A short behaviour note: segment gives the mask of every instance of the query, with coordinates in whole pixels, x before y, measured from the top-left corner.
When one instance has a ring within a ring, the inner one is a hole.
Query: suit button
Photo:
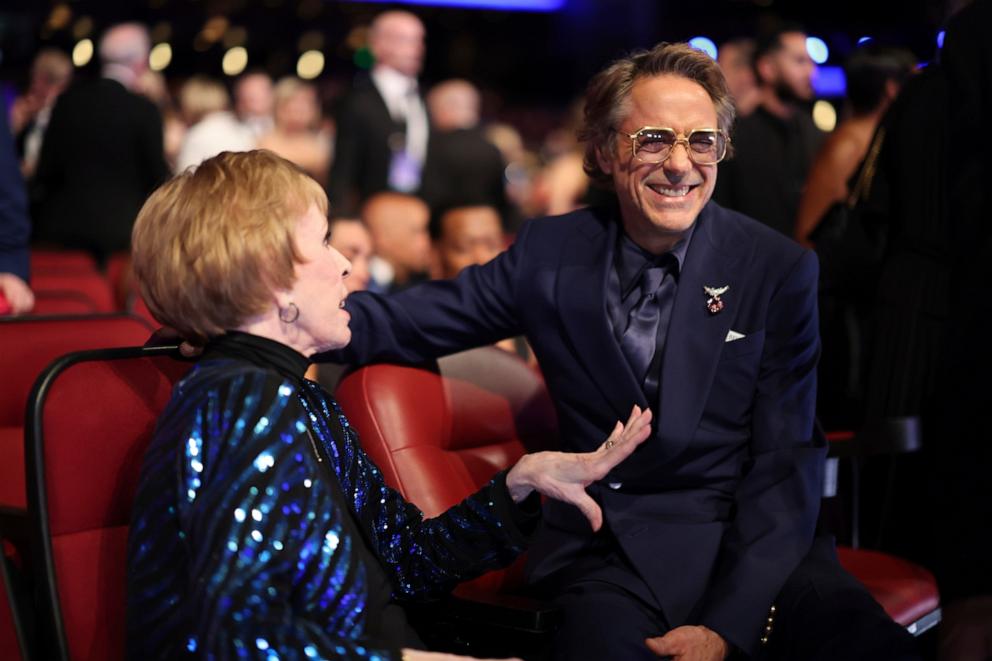
[[[618,490],[623,486],[623,482],[612,482],[608,484],[609,488],[613,490]]]

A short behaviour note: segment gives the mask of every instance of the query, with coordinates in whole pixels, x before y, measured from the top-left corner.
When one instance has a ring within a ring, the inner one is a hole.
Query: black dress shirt
[[[694,224],[682,239],[667,254],[655,255],[641,248],[624,232],[618,233],[618,243],[615,250],[614,268],[610,271],[606,297],[607,313],[616,339],[619,344],[626,330],[629,315],[640,299],[639,294],[639,280],[644,269],[674,257],[675,261],[674,271],[670,270],[670,275],[674,277],[677,288],[678,279],[695,226]],[[668,328],[664,324],[659,326],[654,355],[644,386],[650,402],[653,402],[658,389],[657,375],[667,336]],[[660,305],[674,305],[674,296],[667,299],[660,299]],[[663,314],[662,319],[671,316]]]

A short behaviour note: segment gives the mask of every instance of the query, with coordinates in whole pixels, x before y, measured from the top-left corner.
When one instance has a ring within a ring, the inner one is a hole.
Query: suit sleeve
[[[417,363],[521,334],[516,292],[524,278],[523,271],[531,223],[523,226],[513,246],[485,265],[468,267],[454,280],[430,281],[389,296],[360,292],[347,297],[346,309],[351,313],[352,340],[345,349],[318,355],[316,360],[359,365],[382,361]]]
[[[817,361],[819,354],[818,322],[816,304],[818,267],[815,253],[805,251],[774,295],[769,306],[765,343],[754,402],[749,457],[736,496],[736,515],[722,542],[720,560],[701,608],[699,622],[720,634],[731,644],[747,652],[753,652],[764,629],[769,608],[783,584],[809,550],[818,514],[825,448],[824,440],[814,430]]]

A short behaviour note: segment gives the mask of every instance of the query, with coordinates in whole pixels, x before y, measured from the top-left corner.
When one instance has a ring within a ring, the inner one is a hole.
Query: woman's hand
[[[652,414],[650,409],[642,411],[636,404],[626,425],[618,421],[613,431],[607,439],[596,451],[587,453],[543,452],[525,455],[507,474],[506,483],[514,502],[521,502],[534,490],[546,496],[576,506],[590,522],[594,531],[598,531],[602,524],[602,512],[598,504],[586,493],[585,488],[590,484],[605,477],[611,469],[628,457],[650,434]]]

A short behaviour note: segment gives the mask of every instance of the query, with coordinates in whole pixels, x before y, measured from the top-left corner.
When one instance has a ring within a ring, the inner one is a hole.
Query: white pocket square
[[[746,337],[746,335],[742,333],[737,332],[733,330],[729,330],[725,340],[726,343],[732,342]]]

